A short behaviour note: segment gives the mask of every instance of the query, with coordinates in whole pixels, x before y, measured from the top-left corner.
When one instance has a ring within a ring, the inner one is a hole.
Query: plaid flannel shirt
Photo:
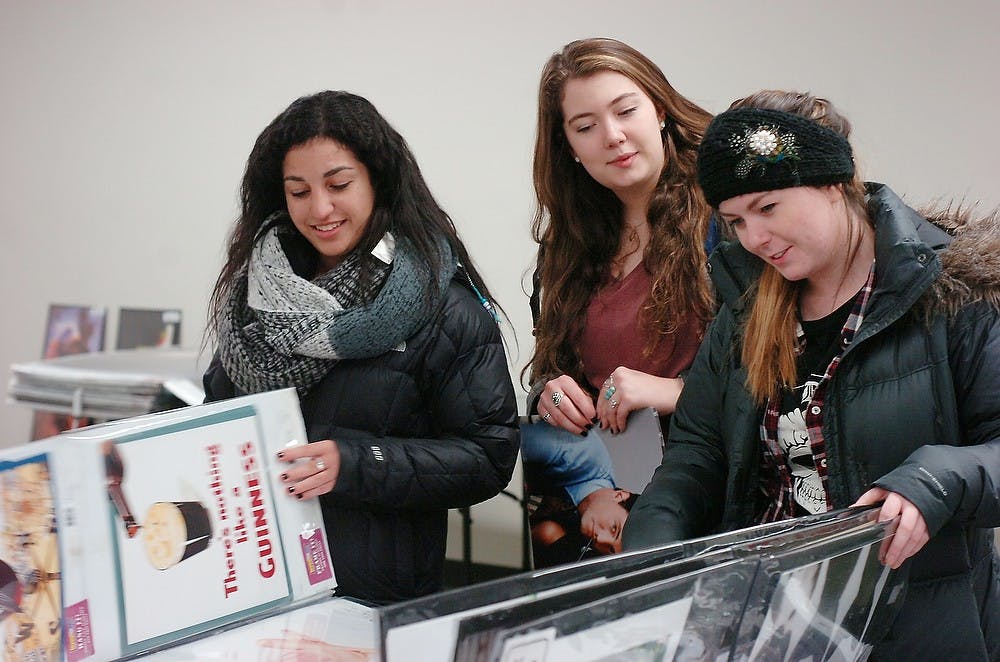
[[[763,449],[762,456],[761,487],[767,499],[767,506],[759,522],[764,523],[795,517],[795,502],[792,495],[793,479],[786,454],[779,443],[777,435],[781,403],[781,394],[768,400],[760,430]],[[840,350],[831,360],[804,411],[804,415],[813,459],[826,496],[827,511],[833,508],[829,498],[826,445],[822,430],[825,395],[831,379],[839,364],[844,352],[851,343],[862,322],[874,284],[875,266],[873,262],[866,282],[856,296],[850,313],[841,332]],[[801,323],[797,329],[798,354],[805,348],[805,339]]]

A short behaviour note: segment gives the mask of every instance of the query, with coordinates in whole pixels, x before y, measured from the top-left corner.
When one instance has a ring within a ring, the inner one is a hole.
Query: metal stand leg
[[[472,560],[471,527],[472,521],[471,514],[471,510],[468,506],[458,509],[462,519],[462,540],[463,550],[462,554],[465,585],[470,585],[473,583],[472,574]]]

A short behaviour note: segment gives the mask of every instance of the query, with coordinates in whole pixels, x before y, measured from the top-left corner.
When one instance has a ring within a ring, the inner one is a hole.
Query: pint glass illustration
[[[210,519],[207,511],[201,503],[192,501],[176,502],[155,502],[148,510],[142,528],[146,554],[151,564],[159,570],[165,570],[207,548],[212,534]]]
[[[208,511],[200,501],[157,501],[147,509],[144,522],[137,521],[122,488],[125,475],[125,465],[113,441],[106,441],[103,447],[109,496],[122,520],[128,538],[136,538],[141,532],[147,559],[157,570],[166,570],[175,566],[182,561],[207,548],[212,537],[212,526]]]

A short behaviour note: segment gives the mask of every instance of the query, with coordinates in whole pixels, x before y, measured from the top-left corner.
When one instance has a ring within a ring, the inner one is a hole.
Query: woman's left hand
[[[299,499],[315,497],[330,492],[336,483],[340,467],[340,454],[336,442],[329,439],[288,448],[277,454],[278,459],[289,464],[280,475],[280,479],[287,487],[287,492]]]
[[[597,416],[603,429],[610,428],[613,433],[622,432],[626,427],[626,420],[631,411],[652,406],[660,415],[673,413],[684,382],[679,378],[663,378],[624,367],[619,365],[609,376],[602,385],[597,400]]]
[[[883,501],[878,517],[879,522],[889,521],[898,515],[899,519],[895,534],[884,542],[880,550],[880,562],[895,570],[907,559],[919,551],[929,541],[929,532],[922,514],[913,503],[897,493],[876,487],[869,490],[858,499],[853,506],[871,505]]]

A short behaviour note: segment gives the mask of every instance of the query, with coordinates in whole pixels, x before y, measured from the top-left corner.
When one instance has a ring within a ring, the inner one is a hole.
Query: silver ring
[[[611,408],[614,409],[618,407],[620,403],[618,399],[611,399],[610,404]]]
[[[317,470],[317,472],[321,472],[325,470],[326,468],[325,463],[321,460],[323,459],[318,459],[316,460],[315,461],[315,466]]]
[[[603,383],[603,388],[607,388],[614,384],[613,383],[613,375],[612,373]]]
[[[554,406],[558,408],[564,396],[562,392],[558,391],[554,391],[551,397]]]
[[[547,422],[549,421],[551,417],[551,413],[547,412],[541,417],[543,421]]]

